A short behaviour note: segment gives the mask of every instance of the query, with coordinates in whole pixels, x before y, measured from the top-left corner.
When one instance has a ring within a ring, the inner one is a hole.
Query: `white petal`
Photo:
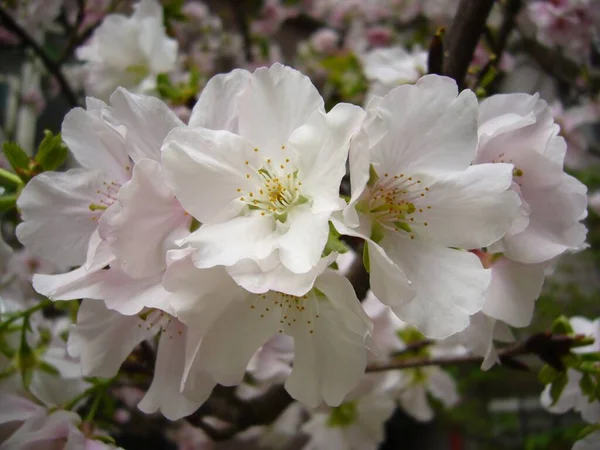
[[[129,178],[130,163],[123,134],[113,126],[104,118],[102,110],[87,111],[80,108],[75,108],[66,115],[62,127],[62,138],[81,166],[90,170],[99,170],[111,175],[116,182],[123,183]]]
[[[164,140],[170,131],[175,127],[184,126],[183,122],[172,112],[164,102],[154,97],[132,94],[123,88],[119,88],[110,96],[111,112],[117,122],[127,128],[126,139],[127,151],[134,162],[138,163],[141,159],[149,158],[160,162],[160,150]]]
[[[420,385],[416,385],[405,389],[398,398],[401,406],[405,411],[416,419],[425,422],[432,420],[434,417],[434,413],[428,402],[424,386]]]
[[[243,379],[246,369],[251,358],[258,348],[277,332],[279,325],[279,316],[273,313],[276,307],[268,308],[272,311],[265,311],[258,307],[252,308],[254,295],[248,301],[232,302],[224,312],[214,323],[202,341],[197,357],[205,371],[211,374],[218,383],[228,386],[239,384]]]
[[[12,394],[8,392],[3,392],[3,394],[0,398],[0,424],[4,424],[16,421],[24,421],[43,408],[29,400],[23,397]]]
[[[432,367],[428,372],[427,379],[427,388],[429,392],[443,404],[445,408],[450,408],[456,405],[459,400],[456,383],[453,377],[449,375],[446,371],[436,367]]]
[[[181,382],[184,369],[186,334],[186,327],[174,318],[161,333],[152,383],[143,399],[138,403],[138,408],[145,413],[149,414],[160,410],[164,416],[170,420],[177,420],[194,412],[209,396],[215,384],[209,385],[205,390],[205,395],[203,399],[193,401],[185,397],[180,391]]]
[[[348,155],[350,140],[358,131],[366,113],[359,107],[344,103],[339,103],[327,114],[319,110],[315,111],[308,119],[307,123],[295,130],[289,138],[289,148],[300,174],[302,181],[302,193],[313,200],[313,207],[318,208],[316,202],[323,203],[322,207],[331,209],[336,208],[338,203],[340,182],[345,173],[345,165]]]
[[[18,206],[21,211],[23,222],[17,227],[17,237],[33,254],[61,265],[73,266],[84,263],[90,237],[98,226],[97,220],[102,211],[91,211],[90,204],[101,204],[97,190],[102,189],[105,177],[100,171],[88,171],[80,169],[72,169],[64,173],[52,172],[40,174],[29,182],[19,197]]]
[[[69,333],[68,350],[70,355],[80,357],[82,371],[85,376],[95,376],[112,377],[117,373],[122,363],[136,346],[142,341],[155,334],[159,328],[151,326],[137,316],[126,316],[114,311],[107,309],[103,302],[98,300],[84,300],[79,308],[77,324]]]
[[[595,431],[578,441],[573,446],[572,450],[596,450],[600,445],[600,431]]]
[[[300,205],[293,208],[288,214],[289,228],[277,241],[279,249],[279,254],[282,264],[290,271],[300,274],[309,272],[314,268],[321,259],[321,255],[326,245],[329,233],[329,229],[328,220],[331,212],[315,212],[307,205]]]
[[[262,216],[258,213],[247,216],[242,216],[234,218],[224,223],[215,225],[204,225],[185,240],[198,251],[194,256],[194,263],[201,268],[212,267],[216,265],[222,265],[229,266],[245,259],[260,260],[267,258],[275,249],[276,239],[274,219],[269,216]]]
[[[535,303],[540,294],[544,280],[545,264],[534,264],[530,265],[518,263],[502,257],[492,265],[492,280],[486,294],[486,299],[483,312],[487,315],[503,321],[515,327],[523,327],[530,324],[533,314]]]
[[[307,293],[313,286],[316,279],[335,259],[337,254],[333,253],[322,259],[308,272],[301,274],[297,274],[290,271],[280,264],[278,256],[274,253],[269,259],[275,260],[276,264],[271,268],[265,269],[261,268],[261,264],[251,260],[243,260],[228,268],[227,271],[231,276],[240,286],[249,291],[258,294],[267,292],[271,290],[295,296],[301,296]]]
[[[409,304],[400,306],[390,305],[399,318],[418,329],[429,338],[442,339],[466,328],[469,323],[469,316],[481,310],[484,304],[485,292],[491,280],[491,271],[483,268],[478,257],[468,252],[446,248],[420,241],[394,237],[384,238],[381,244],[390,258],[404,270],[416,293],[416,297]]]
[[[131,276],[138,278],[155,275],[166,269],[166,251],[176,247],[175,241],[188,235],[191,218],[183,209],[164,181],[160,164],[147,158],[135,165],[132,179],[119,192],[118,200],[121,208],[119,213],[107,219],[103,215],[101,222],[106,222],[105,238],[119,261],[121,269]]]
[[[372,150],[372,162],[378,171],[398,174],[424,170],[443,173],[466,169],[474,159],[477,146],[477,101],[475,96],[470,90],[464,90],[457,96],[458,92],[456,84],[452,79],[435,75],[428,75],[421,78],[416,85],[406,85],[394,88],[382,101],[378,108],[388,127],[388,132]]]
[[[202,223],[214,223],[236,216],[246,204],[239,200],[241,192],[253,191],[255,186],[253,180],[247,177],[253,167],[258,168],[262,166],[262,162],[250,143],[236,135],[225,131],[215,131],[202,128],[176,128],[167,137],[164,143],[162,160],[166,179],[184,208]]]
[[[285,385],[288,392],[296,399],[312,407],[316,407],[323,401],[331,406],[339,406],[349,392],[355,387],[363,376],[367,360],[365,340],[370,330],[371,324],[356,298],[351,285],[348,280],[336,274],[327,273],[317,280],[317,288],[326,295],[328,299],[317,299],[319,316],[314,319],[313,334],[308,327],[298,327],[294,333],[295,356],[292,372]]]
[[[245,88],[238,97],[240,114],[238,120],[239,134],[259,148],[262,154],[269,156],[281,154],[281,146],[286,144],[293,131],[303,125],[316,110],[324,111],[323,100],[309,78],[292,68],[277,63],[268,68],[259,68],[251,75]]]
[[[241,69],[236,69],[227,74],[220,74],[215,76],[210,79],[202,91],[198,100],[193,109],[189,122],[189,127],[202,127],[217,130],[223,130],[238,133],[239,97],[241,92],[246,86],[251,75],[248,71]]]
[[[509,189],[512,182],[512,164],[486,164],[472,166],[462,173],[457,173],[435,180],[429,185],[424,197],[419,197],[413,202],[417,210],[412,216],[416,220],[410,223],[411,229],[424,238],[436,241],[444,246],[464,248],[468,249],[485,247],[497,241],[505,235],[519,210],[521,202],[518,195]]]

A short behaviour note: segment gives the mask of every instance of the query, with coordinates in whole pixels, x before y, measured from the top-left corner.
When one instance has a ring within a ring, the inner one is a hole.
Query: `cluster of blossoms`
[[[88,97],[86,109],[74,108],[63,121],[62,138],[81,167],[37,175],[25,187],[18,200],[23,222],[15,229],[18,238],[30,252],[59,266],[80,266],[69,273],[34,275],[33,288],[54,301],[84,298],[66,346],[70,355],[79,358],[84,376],[114,377],[131,351],[143,340],[159,335],[154,379],[138,406],[144,412],[160,411],[170,420],[190,415],[206,400],[217,383],[228,386],[241,384],[251,361],[277,354],[288,393],[309,408],[324,404],[333,409],[315,414],[305,428],[314,430],[342,413],[344,425],[378,422],[377,443],[382,437],[382,424],[394,408],[390,393],[420,420],[432,418],[425,396],[427,389],[449,406],[458,401],[452,382],[439,368],[393,374],[380,379],[363,378],[371,348],[382,347],[384,355],[405,345],[395,336],[409,324],[426,337],[449,340],[439,351],[449,352],[458,341],[486,357],[486,366],[495,361],[493,338],[502,336],[502,325],[523,326],[529,324],[548,262],[567,251],[580,250],[585,239],[586,188],[562,170],[566,146],[544,100],[523,94],[493,96],[480,103],[469,89],[459,93],[453,80],[435,75],[422,76],[416,84],[396,87],[384,97],[374,96],[366,109],[341,102],[326,113],[321,96],[306,76],[284,65],[277,64],[251,72],[239,70],[212,78],[203,91],[186,126],[161,100],[117,89],[107,103]],[[329,267],[339,258],[331,244],[339,234],[364,240],[363,261],[369,273],[373,298],[361,305],[344,273]],[[293,357],[265,347],[271,338],[282,335],[293,339]],[[344,200],[338,191],[349,160],[351,195]],[[355,391],[369,392],[352,400]]]

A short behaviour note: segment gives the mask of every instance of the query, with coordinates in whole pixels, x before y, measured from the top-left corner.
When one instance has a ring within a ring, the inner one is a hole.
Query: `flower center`
[[[298,331],[298,327],[307,329],[309,334],[313,334],[315,321],[319,318],[319,300],[316,295],[320,295],[313,290],[302,296],[295,296],[273,291],[263,294],[256,295],[253,302],[250,304],[250,308],[260,313],[260,317],[263,318],[268,314],[277,314],[279,317],[279,333],[283,333],[291,335]]]
[[[245,161],[246,166],[251,170],[246,174],[246,178],[254,182],[255,188],[251,191],[245,192],[240,188],[236,189],[241,194],[240,201],[248,205],[249,209],[260,211],[261,215],[273,215],[277,220],[285,221],[287,213],[294,206],[308,201],[300,194],[302,183],[298,178],[298,171],[289,165],[290,160],[286,158],[283,162],[276,164],[270,158],[266,158],[261,168],[254,168],[249,161]]]
[[[426,209],[431,209],[431,206],[424,204],[424,199],[429,191],[429,188],[423,185],[422,181],[412,176],[406,176],[402,173],[398,175],[391,176],[387,173],[380,179],[373,171],[365,199],[359,202],[358,209],[362,212],[368,214],[372,217],[378,226],[384,229],[397,232],[401,231],[407,233],[414,239],[413,226],[418,225],[427,226],[428,222],[421,222],[418,215]],[[377,236],[370,237],[377,241]],[[373,233],[377,235],[375,228]]]
[[[89,204],[89,210],[97,213],[92,216],[92,220],[98,220],[99,216],[114,203],[117,199],[117,195],[121,186],[121,184],[114,181],[108,182],[104,181],[101,188],[96,190],[98,198],[97,202]]]

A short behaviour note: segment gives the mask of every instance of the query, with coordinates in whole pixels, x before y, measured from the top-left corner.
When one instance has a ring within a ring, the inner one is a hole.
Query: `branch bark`
[[[464,79],[473,56],[475,49],[484,30],[488,16],[494,3],[494,0],[461,0],[454,19],[444,41],[444,52],[443,73],[456,81],[461,90],[464,86]]]
[[[61,88],[63,94],[69,103],[71,107],[75,107],[79,105],[77,97],[75,93],[66,79],[59,65],[51,59],[41,46],[20,26],[4,8],[0,5],[0,18],[5,27],[18,37],[20,38],[24,45],[31,48],[35,54],[39,57],[50,74],[56,78]]]

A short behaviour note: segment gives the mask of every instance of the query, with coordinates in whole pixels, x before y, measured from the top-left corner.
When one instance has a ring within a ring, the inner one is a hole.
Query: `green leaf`
[[[24,317],[24,321],[22,325],[21,334],[20,345],[16,355],[16,365],[21,375],[23,385],[27,390],[31,383],[34,371],[37,364],[37,358],[35,353],[28,343],[26,338],[27,332],[30,328],[29,316],[28,315]]]
[[[594,424],[586,426],[579,434],[578,433],[577,440],[585,439],[583,438],[587,437],[590,434],[596,431],[600,431],[600,424]]]
[[[580,388],[583,394],[587,396],[590,402],[594,400],[595,398],[596,385],[591,377],[588,373],[584,373],[579,383]]]
[[[550,387],[550,393],[552,400],[551,406],[555,405],[559,399],[562,393],[568,382],[568,378],[567,374],[563,372],[559,374],[559,376],[552,383]]]
[[[8,195],[0,196],[0,212],[4,212],[8,211],[12,209],[16,206],[16,201],[17,203],[18,196],[14,194],[12,194]]]
[[[5,142],[3,145],[3,151],[6,158],[15,172],[23,181],[27,181],[29,177],[28,176],[29,169],[30,159],[26,152],[17,144],[13,142]]]
[[[557,334],[572,334],[573,332],[572,326],[571,326],[567,317],[563,315],[556,318],[551,327],[551,332]]]
[[[37,365],[40,370],[44,372],[52,375],[59,376],[60,372],[52,365],[42,360],[40,360]]]
[[[549,384],[555,381],[560,374],[557,370],[548,365],[544,365],[541,369],[538,375],[538,378],[541,383],[545,385]]]
[[[357,405],[355,401],[348,401],[336,407],[331,408],[330,414],[327,422],[327,426],[332,427],[345,427],[350,425],[355,422],[358,415]]]
[[[340,239],[341,235],[335,228],[331,222],[329,222],[329,233],[327,242],[323,251],[323,256],[327,256],[333,252],[344,253],[348,252],[349,250],[348,246]]]
[[[54,135],[49,129],[44,131],[45,136],[39,146],[34,159],[41,167],[45,171],[53,171],[59,168],[66,160],[68,156],[68,150],[66,146],[63,142],[60,134]]]
[[[370,268],[369,251],[368,242],[365,242],[363,249],[363,264],[367,273],[370,273]]]

